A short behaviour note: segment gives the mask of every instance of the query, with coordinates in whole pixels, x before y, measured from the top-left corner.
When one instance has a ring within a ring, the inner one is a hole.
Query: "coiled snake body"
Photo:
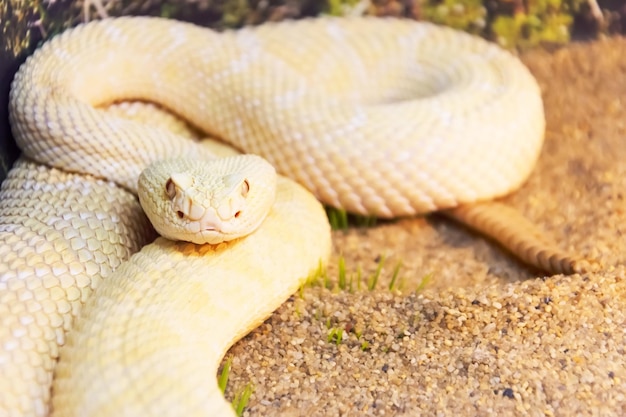
[[[53,415],[226,415],[232,412],[215,386],[215,368],[227,348],[266,317],[292,293],[308,274],[326,260],[330,249],[329,228],[320,204],[303,188],[282,177],[278,181],[277,202],[260,229],[246,238],[213,246],[176,243],[160,238],[126,260],[154,237],[133,196],[139,174],[150,163],[167,157],[214,158],[214,153],[201,144],[155,124],[131,121],[100,109],[118,100],[141,100],[158,103],[205,132],[220,137],[242,151],[263,156],[282,174],[303,185],[324,203],[352,211],[386,217],[412,215],[497,197],[517,188],[531,172],[543,141],[544,119],[539,89],[530,73],[514,56],[480,39],[429,24],[383,19],[324,19],[270,25],[220,34],[183,23],[147,18],[121,18],[87,24],[57,36],[34,54],[16,75],[11,94],[10,112],[13,132],[24,155],[3,185],[0,212],[0,319],[0,410],[2,415],[45,415],[49,412],[50,386],[59,346],[64,345],[54,381]],[[71,323],[85,301],[78,321]],[[68,341],[64,334],[73,325]]]

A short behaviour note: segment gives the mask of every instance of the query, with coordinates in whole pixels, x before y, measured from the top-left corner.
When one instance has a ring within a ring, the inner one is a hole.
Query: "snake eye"
[[[184,217],[184,213],[182,211],[178,211],[176,212],[179,219],[182,219]]]
[[[176,187],[172,179],[170,178],[166,181],[165,185],[165,189],[167,196],[171,199],[175,198],[176,192]]]
[[[237,218],[241,215],[241,211],[237,211],[234,215],[235,218]]]
[[[241,195],[244,197],[246,197],[250,189],[250,186],[248,180],[244,180],[241,187]],[[237,214],[236,215],[237,217]]]

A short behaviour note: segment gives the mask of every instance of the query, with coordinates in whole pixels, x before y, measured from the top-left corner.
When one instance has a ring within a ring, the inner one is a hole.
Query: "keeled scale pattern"
[[[528,70],[511,54],[484,40],[434,25],[398,20],[372,19],[324,19],[276,24],[220,34],[187,24],[148,18],[124,18],[95,23],[63,33],[41,48],[18,73],[11,95],[11,119],[19,146],[33,159],[62,167],[104,176],[133,190],[141,167],[162,156],[199,156],[195,146],[152,127],[124,121],[98,113],[92,106],[123,99],[143,99],[160,103],[209,133],[223,138],[242,150],[264,156],[283,174],[303,184],[325,203],[354,212],[387,217],[416,214],[501,195],[519,186],[532,170],[543,140],[544,120],[540,90]]]
[[[112,183],[48,168],[25,160],[17,161],[0,191],[0,303],[0,416],[30,416],[47,414],[52,374],[58,355],[58,346],[65,343],[65,335],[84,302],[104,279],[152,236],[151,228],[134,197]]]

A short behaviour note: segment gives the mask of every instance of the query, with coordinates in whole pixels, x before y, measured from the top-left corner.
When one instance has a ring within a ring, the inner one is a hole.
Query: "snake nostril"
[[[241,211],[237,211],[234,215],[235,218],[237,218],[241,215]]]
[[[177,211],[177,215],[179,219],[182,219],[184,217],[184,213],[181,211]]]

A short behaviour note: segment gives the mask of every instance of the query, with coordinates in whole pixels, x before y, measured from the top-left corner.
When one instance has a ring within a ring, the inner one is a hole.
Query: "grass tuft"
[[[343,339],[343,328],[334,327],[330,329],[327,337],[327,341],[330,343],[334,343],[337,345],[341,344],[341,343]]]
[[[348,215],[346,211],[341,209],[337,209],[332,207],[327,207],[326,210],[327,216],[332,229],[333,230],[346,230],[349,226],[348,219]]]
[[[253,390],[251,383],[249,383],[239,392],[235,393],[233,400],[231,404],[237,415],[238,416],[242,416],[244,410],[248,403]],[[224,394],[227,386],[232,363],[232,356],[229,356],[226,360],[218,379],[218,386],[223,395]]]
[[[377,223],[377,217],[373,216],[349,214],[345,210],[327,206],[326,211],[329,222],[333,230],[346,230],[352,225],[361,228],[366,228],[375,226]]]
[[[351,293],[365,289],[371,291],[375,290],[382,276],[383,269],[388,259],[386,254],[381,254],[375,259],[376,267],[373,273],[367,277],[363,277],[363,270],[360,263],[357,264],[355,269],[350,269],[346,264],[346,260],[343,255],[339,255],[337,259],[337,270],[336,275],[330,276],[327,269],[320,260],[318,266],[301,285],[298,290],[298,295],[300,299],[304,299],[304,292],[307,287],[322,287],[334,291],[347,291]],[[399,273],[402,269],[403,265],[402,259],[396,261],[392,271],[389,283],[387,287],[389,291],[403,291],[406,283],[405,278]],[[429,273],[424,276],[416,287],[415,292],[420,292],[429,284],[433,277],[433,273]],[[299,315],[301,313],[299,310],[295,312]]]
[[[247,383],[243,390],[235,394],[232,404],[233,407],[237,416],[241,417],[243,414],[244,409],[245,409],[254,390],[254,389],[251,383]]]

